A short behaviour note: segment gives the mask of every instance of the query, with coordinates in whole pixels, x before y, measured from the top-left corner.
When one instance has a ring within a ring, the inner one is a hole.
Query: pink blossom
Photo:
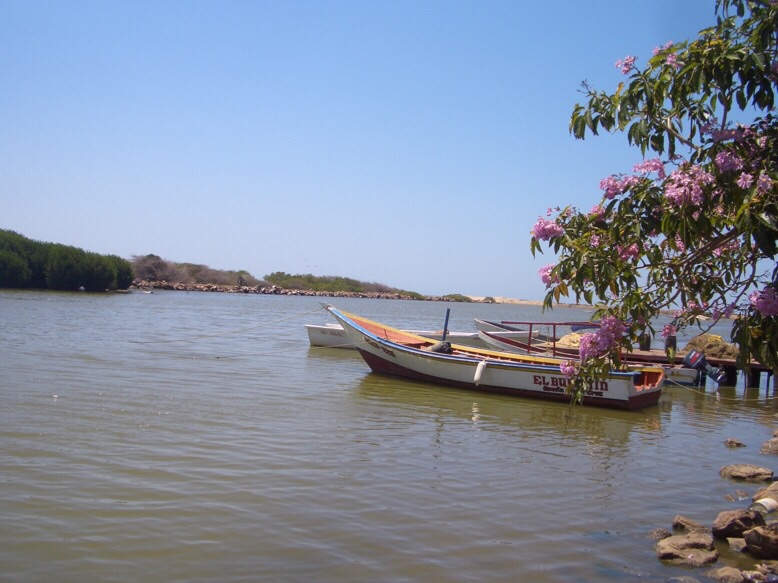
[[[741,158],[730,151],[722,151],[717,154],[715,158],[715,163],[719,171],[726,172],[740,170],[743,168],[743,162]]]
[[[538,270],[541,280],[547,288],[554,284],[559,283],[559,277],[551,274],[552,270],[557,266],[554,264],[550,264],[543,267]]]
[[[713,254],[717,257],[721,257],[724,254],[730,251],[735,251],[740,248],[740,243],[738,240],[734,240],[724,244],[713,250]]]
[[[677,248],[678,252],[683,253],[685,250],[685,245],[684,243],[679,236],[676,236],[674,240],[675,246]]]
[[[620,245],[615,246],[619,254],[619,258],[626,261],[627,260],[638,257],[639,253],[639,249],[638,245],[633,243],[627,247],[624,247]]]
[[[569,378],[575,375],[577,370],[574,361],[562,361],[560,364],[560,371],[564,376]]]
[[[634,165],[633,171],[637,173],[648,174],[653,172],[657,172],[659,179],[665,179],[665,171],[664,164],[658,157],[653,159],[649,159]]]
[[[653,55],[655,56],[660,54],[660,53],[669,49],[675,44],[671,41],[669,41],[660,47],[655,47],[653,50]]]
[[[678,61],[678,57],[675,53],[671,53],[667,55],[665,62],[667,65],[676,69],[681,68],[682,64]]]
[[[589,243],[590,247],[594,248],[599,247],[601,243],[601,239],[599,235],[595,234],[591,235]]]
[[[625,75],[629,74],[635,67],[634,63],[638,58],[634,56],[628,56],[623,59],[619,59],[615,64],[616,67],[621,69],[621,73]]]
[[[601,219],[605,212],[605,208],[600,205],[594,205],[591,209],[589,215],[593,220]]]
[[[602,356],[607,353],[608,347],[607,341],[603,342],[603,337],[594,333],[587,333],[582,335],[579,345],[579,356],[582,362],[592,358],[596,358]]]
[[[677,335],[677,329],[674,325],[670,324],[666,324],[663,328],[661,335],[664,338],[675,336]]]
[[[673,171],[667,181],[665,187],[665,197],[672,203],[678,206],[687,205],[700,206],[704,200],[704,187],[713,183],[714,179],[713,175],[696,165],[688,165]]]
[[[620,339],[626,329],[626,325],[620,320],[612,316],[609,316],[602,319],[600,323],[600,328],[594,333],[589,333],[582,335],[579,347],[579,356],[582,361],[603,356],[609,351],[617,347]]]
[[[708,305],[706,301],[700,304],[693,300],[689,300],[684,311],[684,312],[688,313],[703,312],[708,309]]]
[[[747,189],[751,187],[754,182],[754,179],[752,175],[747,173],[742,173],[736,182],[739,187],[743,189]]]
[[[749,300],[752,307],[764,317],[770,317],[778,314],[778,296],[774,288],[770,286],[766,286],[762,291],[756,291],[749,295]]]
[[[742,126],[735,128],[726,128],[720,129],[718,126],[719,122],[716,118],[712,118],[708,123],[703,125],[701,129],[703,133],[709,135],[714,142],[721,142],[729,140],[740,142],[744,140],[749,133],[749,129]]]
[[[531,231],[533,236],[540,240],[549,240],[551,237],[563,235],[564,229],[554,221],[539,218]]]
[[[616,196],[625,192],[639,181],[638,177],[632,176],[621,177],[619,176],[613,175],[600,181],[600,187],[604,192],[605,198],[612,199]]]
[[[712,316],[713,320],[717,321],[722,318],[729,318],[735,310],[735,304],[730,304],[725,307],[723,311],[718,308],[719,307],[714,308],[712,312]]]
[[[622,336],[626,329],[626,326],[624,322],[613,316],[607,316],[601,320],[599,331],[606,335],[610,342],[614,345],[618,343],[618,339]]]
[[[764,194],[768,193],[772,189],[773,183],[771,178],[765,174],[760,174],[760,175],[757,181],[757,188],[759,193]]]

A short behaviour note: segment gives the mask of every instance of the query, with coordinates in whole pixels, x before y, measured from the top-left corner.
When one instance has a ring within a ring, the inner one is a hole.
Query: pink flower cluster
[[[548,289],[552,284],[559,283],[559,278],[556,276],[552,276],[551,273],[555,266],[555,264],[550,264],[543,267],[538,270],[541,280]]]
[[[677,335],[677,327],[671,324],[666,324],[663,328],[661,335],[663,338],[672,337]]]
[[[725,172],[741,170],[743,167],[743,163],[742,159],[731,151],[722,151],[717,154],[715,158],[715,164],[719,171]]]
[[[756,291],[749,295],[749,299],[750,303],[762,316],[767,317],[778,315],[778,297],[775,288],[767,285],[762,291]]]
[[[678,206],[686,205],[700,206],[704,200],[704,187],[713,183],[714,179],[713,175],[707,172],[699,166],[695,165],[688,165],[686,167],[673,171],[667,181],[665,188],[665,196],[669,201]]]
[[[589,215],[593,220],[598,220],[603,218],[605,211],[604,207],[600,205],[594,205],[591,209]]]
[[[721,142],[731,140],[735,142],[741,142],[751,133],[748,128],[741,126],[734,128],[729,128],[719,129],[718,125],[719,123],[717,119],[713,118],[701,128],[704,133],[710,135],[712,140],[716,142]]]
[[[669,41],[660,47],[655,47],[653,50],[653,55],[655,56],[660,54],[660,53],[669,49],[675,44],[671,41]]]
[[[635,67],[634,63],[638,58],[635,56],[628,56],[623,59],[616,60],[615,66],[621,69],[621,73],[625,75],[629,74]]]
[[[662,179],[666,178],[664,164],[658,157],[653,159],[649,159],[634,165],[633,171],[637,173],[646,174],[656,172],[659,178]]]
[[[638,258],[640,251],[638,245],[634,243],[626,247],[619,245],[616,246],[617,251],[620,259],[626,261],[632,258]]]
[[[560,364],[560,371],[564,376],[569,378],[575,375],[577,371],[577,367],[576,367],[574,362],[570,361],[562,361]]]
[[[558,224],[556,222],[541,218],[538,219],[531,232],[533,236],[540,240],[549,240],[551,237],[563,235],[564,229]]]
[[[622,194],[638,183],[639,178],[635,176],[621,176],[613,175],[600,180],[600,187],[604,192],[605,198],[612,199],[616,196]]]
[[[757,188],[760,194],[766,194],[771,190],[773,186],[773,182],[771,178],[765,174],[761,174],[757,180]]]
[[[579,356],[582,361],[603,356],[609,351],[615,348],[619,345],[619,339],[623,334],[626,329],[626,325],[620,320],[612,316],[601,319],[600,327],[597,332],[584,334],[581,338],[579,349]]]

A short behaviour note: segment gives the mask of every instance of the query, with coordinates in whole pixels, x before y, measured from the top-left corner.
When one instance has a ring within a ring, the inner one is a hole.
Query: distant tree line
[[[250,272],[243,270],[232,271],[228,270],[217,270],[201,264],[185,263],[178,263],[165,259],[153,254],[142,256],[133,256],[131,262],[135,275],[135,280],[156,281],[165,281],[169,283],[232,285],[250,286],[267,285],[265,281],[257,279]]]
[[[0,288],[34,288],[38,289],[99,291],[129,288],[133,283],[142,281],[193,284],[210,284],[232,286],[268,287],[273,285],[283,289],[328,292],[373,293],[393,293],[424,299],[421,294],[395,288],[379,283],[368,283],[341,276],[315,276],[311,274],[291,274],[276,271],[259,280],[246,270],[217,270],[201,264],[177,263],[153,254],[132,257],[129,261],[114,255],[102,255],[66,245],[35,241],[9,230],[0,230]],[[445,297],[453,301],[472,301],[466,296],[452,294]]]
[[[85,251],[76,247],[53,243],[34,241],[13,231],[0,229],[0,288],[30,288],[60,290],[77,290],[82,288],[88,291],[104,291],[108,289],[126,289],[133,283],[133,271],[129,261],[114,255],[104,255]]]
[[[374,293],[397,293],[422,298],[421,294],[395,288],[375,282],[368,283],[341,276],[315,276],[311,274],[297,274],[293,275],[283,272],[275,272],[265,276],[265,280],[271,284],[281,288],[330,292]]]

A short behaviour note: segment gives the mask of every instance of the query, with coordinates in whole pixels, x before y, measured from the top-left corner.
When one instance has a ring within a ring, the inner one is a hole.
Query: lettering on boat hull
[[[391,350],[382,345],[381,345],[367,337],[363,337],[365,342],[374,348],[383,352],[387,355],[392,357],[396,359],[395,353]]]
[[[544,375],[533,375],[533,384],[542,387],[543,392],[561,393],[565,392],[570,383],[569,379],[561,377],[548,376]],[[585,396],[602,397],[608,390],[608,381],[596,380],[592,382],[592,387],[585,392]]]

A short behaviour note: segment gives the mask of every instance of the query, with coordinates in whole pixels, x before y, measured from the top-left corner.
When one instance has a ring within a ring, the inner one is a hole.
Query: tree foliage
[[[66,245],[34,241],[12,231],[0,229],[0,287],[52,289],[59,290],[75,290],[83,288],[89,291],[103,291],[107,289],[126,289],[132,283],[133,277],[132,269],[129,262],[114,255],[102,255]]]
[[[600,371],[605,358],[636,341],[644,332],[655,333],[650,323],[666,308],[677,310],[674,323],[663,331],[667,336],[686,326],[699,324],[703,315],[712,315],[714,320],[735,315],[731,339],[740,346],[739,366],[746,367],[753,358],[777,371],[778,305],[778,272],[775,261],[778,235],[778,124],[773,110],[778,74],[778,4],[761,0],[716,0],[716,24],[699,32],[697,39],[656,48],[643,69],[631,55],[616,63],[627,78],[611,94],[582,85],[587,101],[574,107],[569,131],[578,139],[604,131],[625,133],[628,143],[639,150],[644,159],[629,172],[615,174],[602,180],[603,199],[588,212],[572,207],[558,209],[535,224],[530,245],[533,256],[546,247],[558,255],[558,262],[540,270],[547,287],[546,308],[565,297],[597,306],[597,316],[612,316],[629,325],[613,345],[596,347],[583,357],[583,373]]]
[[[317,276],[310,274],[290,274],[283,272],[274,272],[264,277],[269,283],[285,289],[292,289],[337,292],[350,292],[354,293],[375,292],[398,292],[401,291],[379,283],[368,283],[341,276]]]
[[[164,259],[155,254],[149,254],[144,256],[132,256],[132,266],[136,279],[150,281],[164,281],[170,283],[189,283],[227,285],[243,285],[250,286],[263,285],[267,282],[258,280],[247,271],[243,270],[234,271],[214,269],[202,264],[184,263],[178,263]]]

